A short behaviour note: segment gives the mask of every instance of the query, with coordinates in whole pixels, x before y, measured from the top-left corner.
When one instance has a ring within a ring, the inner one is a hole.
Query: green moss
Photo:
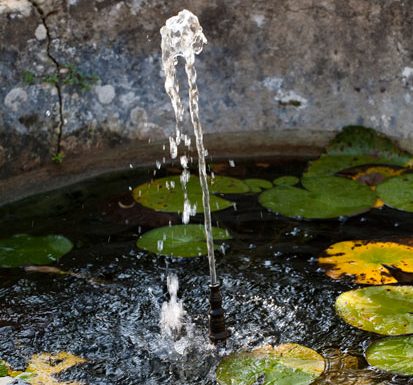
[[[61,164],[63,161],[64,157],[64,153],[62,152],[58,152],[52,156],[52,161],[57,164]]]
[[[35,84],[36,80],[36,77],[34,73],[30,71],[25,70],[24,72],[23,70],[22,76],[23,82],[28,85],[32,85]]]

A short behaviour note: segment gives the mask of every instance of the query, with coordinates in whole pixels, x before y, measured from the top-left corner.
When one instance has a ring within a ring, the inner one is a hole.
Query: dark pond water
[[[208,262],[202,257],[186,260],[169,260],[137,250],[135,243],[140,233],[170,223],[181,223],[178,215],[156,213],[138,206],[128,209],[121,208],[117,202],[130,203],[129,188],[151,179],[155,170],[133,170],[129,173],[97,179],[0,208],[0,233],[2,238],[18,233],[27,233],[35,235],[63,234],[74,242],[75,248],[55,265],[73,274],[67,275],[27,272],[22,269],[0,270],[0,357],[17,369],[24,369],[34,353],[67,351],[86,358],[88,363],[69,369],[60,376],[62,381],[80,381],[90,385],[139,384],[215,385],[214,373],[221,356],[231,351],[258,346],[265,343],[297,342],[317,350],[328,358],[331,369],[318,383],[327,384],[413,384],[413,379],[392,376],[369,369],[339,371],[342,354],[349,353],[358,356],[363,363],[363,350],[376,336],[348,326],[335,315],[334,301],[339,294],[355,286],[349,282],[330,280],[317,265],[316,258],[324,248],[337,241],[412,236],[413,215],[389,209],[374,209],[368,213],[345,220],[299,221],[274,215],[258,204],[257,195],[231,196],[237,207],[213,214],[214,223],[229,229],[234,239],[225,244],[226,252],[217,256],[217,269],[222,285],[228,325],[233,333],[225,348],[218,351],[208,343],[207,332]],[[166,298],[166,275],[175,272],[180,282],[179,295],[187,312],[183,336],[175,342],[159,334],[160,306]],[[221,175],[272,179],[282,175],[300,175],[306,163],[261,160],[236,163],[236,167],[223,167]],[[179,171],[160,169],[157,177]],[[191,222],[202,223],[202,216],[197,216]]]

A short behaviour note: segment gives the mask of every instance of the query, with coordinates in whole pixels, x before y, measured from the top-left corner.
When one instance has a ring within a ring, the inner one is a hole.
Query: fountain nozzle
[[[225,325],[225,315],[224,310],[222,307],[222,298],[220,290],[220,286],[218,283],[210,286],[210,295],[209,299],[210,303],[209,318],[209,336],[210,340],[214,343],[224,342],[228,338],[230,334]]]

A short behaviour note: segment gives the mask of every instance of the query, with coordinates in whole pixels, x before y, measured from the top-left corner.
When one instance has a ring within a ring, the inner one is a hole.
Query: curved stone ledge
[[[152,143],[144,142],[118,147],[111,150],[105,150],[68,157],[62,164],[58,165],[51,163],[45,166],[5,179],[0,185],[0,206],[26,197],[60,188],[91,178],[105,174],[124,171],[132,165],[134,168],[141,167],[155,168],[156,162],[166,160],[166,165],[173,163],[169,157],[169,142],[163,141],[158,141]],[[259,133],[253,136],[248,133],[226,134],[210,134],[205,136],[205,143],[209,153],[207,161],[232,160],[252,158],[289,160],[287,159],[303,159],[316,158],[322,150],[317,144],[327,139],[324,133],[319,133],[309,140],[306,145],[291,145],[290,143],[301,136],[300,132],[292,130],[288,136],[284,135],[264,133]],[[196,151],[193,147],[190,155],[196,156]]]

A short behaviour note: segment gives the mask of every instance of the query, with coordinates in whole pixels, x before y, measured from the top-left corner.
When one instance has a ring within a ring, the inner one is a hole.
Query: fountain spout
[[[222,299],[219,282],[214,285],[210,284],[210,293],[209,300],[210,304],[209,317],[209,336],[210,340],[214,343],[220,343],[225,341],[229,336],[229,332],[226,328],[225,321],[225,315],[224,310],[222,307]]]
[[[176,148],[180,143],[182,136],[180,126],[183,120],[184,109],[179,94],[179,86],[175,68],[178,62],[177,57],[183,57],[185,61],[185,70],[187,75],[189,87],[189,103],[191,119],[194,130],[198,155],[199,178],[202,191],[204,214],[204,224],[211,280],[210,289],[209,335],[212,342],[224,341],[228,336],[224,319],[224,311],[222,307],[222,298],[216,274],[214,248],[208,182],[205,159],[206,153],[203,142],[203,133],[199,115],[198,98],[199,94],[196,82],[197,75],[194,64],[196,55],[200,53],[207,41],[197,17],[188,10],[183,10],[177,15],[167,20],[165,26],[161,28],[162,42],[161,46],[163,67],[165,74],[165,88],[172,101],[176,119],[176,139],[171,138],[171,148]]]

